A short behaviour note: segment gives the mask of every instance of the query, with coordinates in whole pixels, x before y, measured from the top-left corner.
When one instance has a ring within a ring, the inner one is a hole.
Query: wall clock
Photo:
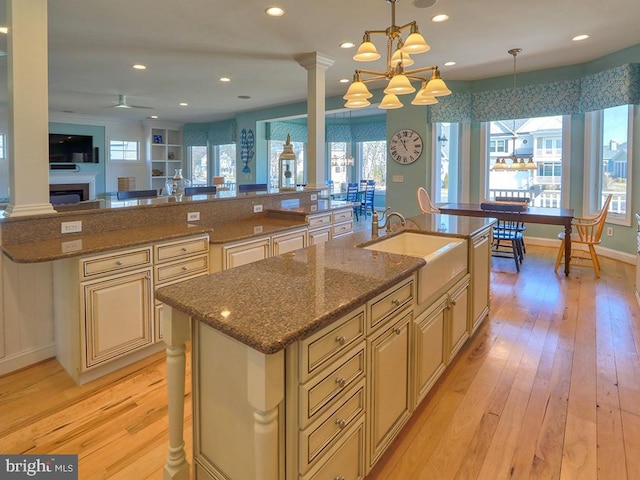
[[[409,129],[402,129],[391,137],[389,149],[392,159],[398,163],[403,164],[409,164],[415,162],[421,154],[423,147],[423,143],[421,138],[417,132]]]

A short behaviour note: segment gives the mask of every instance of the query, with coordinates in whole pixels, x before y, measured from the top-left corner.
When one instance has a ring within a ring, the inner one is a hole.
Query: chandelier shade
[[[369,62],[382,58],[370,38],[374,34],[381,34],[386,36],[386,71],[356,69],[353,82],[349,87],[343,98],[347,101],[344,107],[351,108],[361,108],[362,102],[358,100],[371,98],[371,94],[364,84],[373,81],[385,80],[389,83],[384,89],[385,96],[379,108],[383,109],[400,108],[404,105],[398,100],[397,96],[415,92],[416,88],[412,85],[412,81],[422,81],[422,87],[411,103],[415,105],[430,105],[438,102],[434,97],[452,94],[441,77],[437,66],[430,66],[411,69],[406,69],[416,62],[410,55],[423,53],[429,51],[430,47],[420,33],[416,22],[412,21],[404,25],[399,26],[395,24],[395,9],[397,0],[386,0],[391,6],[391,25],[384,29],[376,30],[368,30],[364,32],[363,40],[353,58],[360,62]],[[403,31],[409,29],[409,34],[405,41],[402,37]],[[431,79],[418,74],[431,72]]]
[[[345,107],[350,108],[363,108],[371,105],[371,104],[368,100],[363,98],[364,99],[359,99],[349,100],[345,103]]]
[[[379,106],[379,108],[384,109],[393,109],[402,108],[403,105],[395,94],[386,94]]]

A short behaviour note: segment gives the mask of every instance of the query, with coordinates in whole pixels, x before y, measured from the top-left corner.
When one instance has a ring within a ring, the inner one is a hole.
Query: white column
[[[313,52],[296,57],[297,62],[308,71],[307,104],[308,140],[307,184],[309,187],[324,188],[326,179],[325,158],[325,72],[335,61],[329,57],[319,52]]]
[[[279,463],[279,449],[285,446],[279,442],[279,405],[284,399],[284,350],[269,356],[247,347],[248,373],[248,399],[254,410],[254,439],[256,480],[277,480],[282,478]]]
[[[190,318],[184,314],[165,305],[163,318],[163,339],[166,345],[166,349],[169,433],[169,451],[163,472],[163,480],[189,480],[190,468],[186,458],[184,438],[184,401],[186,370],[186,359],[185,354],[186,342],[190,337]]]
[[[48,83],[47,0],[7,0],[8,34],[8,69],[9,137],[8,145],[10,202],[5,211],[5,216],[20,216],[55,212],[49,202],[48,171]]]

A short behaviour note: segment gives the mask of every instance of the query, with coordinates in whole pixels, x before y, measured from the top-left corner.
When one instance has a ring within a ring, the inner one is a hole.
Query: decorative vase
[[[175,196],[176,195],[180,195],[184,194],[185,185],[186,187],[191,183],[183,177],[181,168],[177,168],[179,169],[175,169],[175,172],[171,182],[171,190],[170,194]]]

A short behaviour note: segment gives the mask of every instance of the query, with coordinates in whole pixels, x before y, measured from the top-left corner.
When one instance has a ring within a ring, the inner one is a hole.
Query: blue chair
[[[117,199],[119,200],[139,198],[143,198],[158,197],[158,191],[154,189],[152,190],[145,190],[125,191],[121,191],[117,192]]]
[[[346,200],[347,202],[358,203],[358,183],[348,183],[347,187]],[[359,218],[358,215],[358,211],[360,207],[358,205],[354,205],[353,208],[354,214],[357,222]]]
[[[481,209],[487,211],[510,213],[509,218],[498,218],[496,223],[493,228],[493,233],[492,256],[513,258],[517,272],[520,270],[520,265],[523,261],[524,249],[524,243],[522,231],[523,227],[523,223],[519,217],[519,213],[523,211],[522,204],[504,202],[503,203],[481,202]]]
[[[364,192],[363,198],[360,204],[360,213],[364,213],[365,219],[369,211],[373,213],[374,206],[374,202],[375,182],[371,184],[367,182]]]
[[[184,191],[185,195],[189,196],[193,195],[202,194],[206,194],[211,193],[215,194],[217,190],[216,186],[194,186],[190,187],[185,187]]]

